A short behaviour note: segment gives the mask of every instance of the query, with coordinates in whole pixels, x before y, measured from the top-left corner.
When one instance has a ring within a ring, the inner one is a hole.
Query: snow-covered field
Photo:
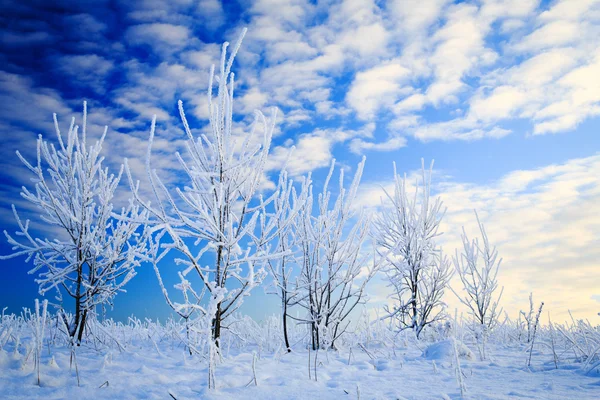
[[[177,399],[407,399],[502,399],[525,398],[548,399],[600,399],[600,366],[583,362],[567,354],[558,354],[558,369],[554,363],[553,351],[547,346],[535,346],[532,355],[531,367],[527,367],[529,345],[516,340],[506,327],[488,346],[488,359],[482,362],[470,335],[457,331],[455,336],[462,337],[463,341],[431,331],[426,337],[417,341],[408,334],[398,335],[395,341],[382,330],[357,333],[336,351],[308,351],[299,329],[294,331],[295,338],[300,338],[292,353],[284,352],[277,340],[271,340],[277,332],[265,333],[273,328],[273,324],[260,325],[243,320],[244,333],[238,336],[226,335],[223,341],[222,360],[216,366],[216,389],[207,389],[208,363],[201,355],[190,356],[176,336],[181,332],[178,324],[167,327],[150,322],[130,321],[129,325],[108,323],[95,325],[93,332],[75,352],[76,361],[71,362],[71,350],[53,323],[56,319],[48,319],[40,360],[40,386],[37,382],[35,341],[32,334],[36,324],[11,316],[5,316],[0,334],[0,399],[68,399],[72,398]],[[453,340],[455,341],[465,391],[461,396]],[[253,362],[255,366],[256,386],[254,381]],[[539,343],[544,344],[542,330]]]

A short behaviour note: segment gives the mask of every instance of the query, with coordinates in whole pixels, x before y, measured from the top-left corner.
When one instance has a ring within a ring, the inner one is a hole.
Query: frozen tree
[[[435,241],[443,214],[442,201],[438,198],[432,200],[430,193],[433,162],[427,175],[422,161],[422,180],[416,184],[414,196],[409,195],[407,189],[407,179],[398,175],[394,163],[394,193],[385,192],[389,203],[378,216],[375,222],[374,234],[377,246],[381,254],[385,254],[389,264],[386,271],[390,283],[394,291],[392,297],[395,302],[393,309],[386,307],[387,318],[394,318],[401,329],[413,329],[418,337],[425,326],[443,318],[445,305],[442,300],[443,294],[452,275],[451,263],[438,247]]]
[[[274,198],[273,204],[275,227],[278,233],[271,246],[275,246],[275,252],[281,254],[281,257],[267,259],[267,268],[273,280],[272,285],[268,293],[277,295],[281,302],[281,309],[282,327],[284,343],[289,353],[291,349],[288,334],[288,322],[289,310],[298,300],[301,293],[294,284],[292,275],[296,261],[298,249],[298,237],[289,221],[297,217],[299,211],[304,211],[307,206],[307,194],[311,183],[310,175],[302,181],[302,189],[298,195],[293,186],[293,181],[287,179],[287,175],[283,172],[280,176],[280,188],[279,195]],[[261,231],[265,233],[268,229],[264,213],[261,222]]]
[[[231,67],[244,35],[245,29],[228,58],[227,54],[228,42],[222,46],[219,75],[215,77],[214,65],[211,69],[208,92],[209,114],[209,132],[195,137],[190,128],[180,100],[179,111],[187,137],[185,157],[177,153],[177,157],[188,184],[172,191],[163,183],[151,165],[151,152],[155,131],[155,118],[152,122],[146,164],[146,168],[155,202],[144,201],[127,168],[134,197],[150,214],[148,222],[154,230],[151,260],[167,303],[180,315],[188,318],[196,313],[200,322],[208,317],[212,320],[211,332],[214,343],[218,347],[222,329],[227,327],[224,323],[241,305],[243,300],[265,277],[264,263],[270,258],[283,256],[270,250],[269,244],[289,222],[268,213],[271,203],[286,189],[280,185],[287,181],[283,178],[270,196],[263,197],[259,190],[265,175],[264,171],[275,123],[275,109],[269,120],[258,110],[251,130],[243,139],[234,134],[233,109],[234,76]],[[169,251],[177,254],[175,262],[182,267],[178,273],[180,281],[175,287],[181,294],[182,301],[175,301],[163,283],[159,263]],[[213,96],[214,80],[217,84],[217,96]],[[192,285],[191,274],[201,287]],[[262,131],[256,141],[258,130]],[[203,265],[210,259],[210,265]]]
[[[481,235],[481,243],[478,239],[470,240],[463,227],[462,237],[463,249],[460,256],[457,249],[453,262],[455,269],[458,274],[463,285],[464,290],[462,295],[454,292],[462,303],[467,306],[476,326],[476,336],[481,339],[481,355],[485,360],[485,346],[489,332],[495,325],[501,312],[498,308],[503,289],[496,295],[498,287],[497,275],[502,260],[498,258],[498,252],[495,246],[491,246],[483,225],[475,210],[475,215]]]
[[[28,261],[33,260],[34,267],[29,273],[38,273],[39,292],[43,295],[50,290],[57,289],[61,300],[63,292],[74,299],[75,318],[70,321],[62,314],[70,334],[80,344],[88,316],[99,305],[110,304],[115,296],[136,273],[135,268],[140,265],[139,259],[146,251],[145,229],[141,222],[147,219],[144,212],[132,201],[118,212],[113,211],[113,198],[123,171],[122,165],[118,175],[110,174],[108,168],[103,167],[104,158],[101,153],[107,130],[106,126],[100,140],[88,146],[86,134],[87,110],[84,101],[82,129],[80,133],[73,117],[65,140],[60,131],[55,113],[54,122],[58,146],[48,142],[40,135],[37,141],[37,159],[32,165],[17,151],[18,156],[33,175],[34,191],[22,187],[22,197],[40,210],[39,222],[52,234],[52,238],[38,238],[30,229],[30,220],[22,221],[14,205],[12,207],[19,229],[14,237],[4,232],[14,252],[3,259],[25,255]]]
[[[344,171],[340,170],[338,196],[331,205],[332,196],[329,190],[329,183],[334,171],[335,159],[332,163],[322,191],[318,196],[316,215],[312,215],[313,203],[312,192],[295,225],[295,233],[300,250],[296,261],[300,266],[300,273],[296,281],[296,290],[299,294],[294,303],[299,305],[307,311],[306,317],[300,318],[300,322],[310,324],[312,345],[313,349],[335,347],[335,342],[346,330],[351,321],[347,318],[357,305],[365,303],[366,299],[365,287],[382,265],[381,260],[363,252],[363,247],[370,228],[370,219],[363,213],[358,214],[352,207],[363,171],[365,160],[363,158],[348,189],[344,187]]]

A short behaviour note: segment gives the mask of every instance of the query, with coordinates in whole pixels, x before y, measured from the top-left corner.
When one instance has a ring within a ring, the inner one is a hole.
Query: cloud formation
[[[34,156],[36,135],[53,136],[52,113],[56,112],[63,127],[74,114],[79,122],[82,100],[88,100],[90,132],[99,133],[104,125],[110,125],[106,145],[107,164],[116,168],[127,156],[136,176],[142,177],[150,119],[158,116],[154,163],[167,183],[179,182],[174,152],[181,149],[184,137],[176,108],[177,100],[182,99],[194,133],[206,132],[208,114],[206,92],[210,65],[217,63],[223,41],[235,42],[243,27],[249,30],[234,66],[236,74],[235,135],[248,133],[254,109],[277,109],[278,123],[268,167],[272,173],[286,163],[291,147],[295,148],[287,164],[292,176],[315,171],[315,178],[335,157],[343,165],[356,165],[359,155],[369,155],[364,180],[367,186],[381,176],[368,167],[425,156],[467,159],[489,142],[498,161],[491,169],[474,161],[463,169],[461,179],[439,187],[449,207],[447,222],[455,230],[462,224],[472,228],[471,208],[478,208],[491,234],[505,252],[505,267],[517,281],[507,293],[520,305],[528,287],[555,287],[568,279],[575,285],[588,285],[581,276],[592,273],[595,255],[589,233],[598,235],[597,220],[591,213],[597,189],[590,171],[597,171],[597,156],[589,157],[598,141],[588,126],[597,122],[600,108],[600,0],[468,0],[337,0],[316,2],[308,0],[263,0],[231,2],[215,0],[74,1],[61,0],[52,2],[10,2],[0,17],[0,138],[0,210],[7,210],[10,203],[18,201],[19,185],[28,182],[13,152],[19,148],[28,159]],[[562,310],[570,300],[591,308],[592,288],[569,292],[556,307]],[[564,157],[555,149],[565,144],[557,139],[568,134],[578,139],[568,147],[579,149]],[[514,161],[515,147],[525,143],[537,150]],[[0,211],[0,219],[10,225],[12,218]],[[582,264],[567,271],[563,265]],[[495,180],[500,172],[507,179]],[[587,135],[579,130],[587,124]]]
[[[240,116],[247,115],[254,108],[278,107],[283,125],[298,129],[294,135],[299,140],[318,127],[317,120],[335,120],[344,128],[361,129],[361,125],[376,123],[381,133],[361,142],[349,137],[340,143],[355,152],[391,151],[402,147],[410,137],[420,141],[497,139],[512,133],[510,126],[513,121],[528,121],[528,133],[537,135],[569,131],[600,112],[600,46],[596,40],[600,33],[600,2],[593,0],[559,0],[543,6],[537,0],[513,1],[483,0],[464,2],[438,0],[374,2],[349,0],[314,4],[307,0],[261,0],[241,5],[241,10],[230,9],[217,0],[183,1],[150,0],[136,3],[118,2],[112,10],[100,3],[91,8],[81,5],[68,12],[69,1],[56,9],[22,6],[12,11],[21,18],[4,31],[2,38],[7,61],[6,72],[27,76],[23,68],[29,61],[17,55],[21,48],[32,45],[53,60],[56,71],[69,81],[56,86],[47,81],[48,72],[36,71],[35,90],[55,89],[67,98],[100,95],[117,117],[172,119],[173,104],[181,97],[200,121],[208,116],[203,94],[208,66],[218,58],[220,40],[234,40],[243,25],[250,29],[239,57]],[[46,17],[59,15],[68,28],[62,32],[47,19],[36,19],[35,12]]]

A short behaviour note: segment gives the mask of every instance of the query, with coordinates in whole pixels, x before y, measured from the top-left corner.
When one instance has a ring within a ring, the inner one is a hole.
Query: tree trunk
[[[189,343],[190,343],[190,337],[189,318],[189,314],[186,318],[185,316],[186,332],[187,347],[190,355],[191,356],[193,355],[192,350]]]
[[[315,350],[317,349],[317,345],[316,343],[317,339],[316,334],[316,328],[314,320],[312,323],[311,321],[311,333],[312,345],[312,349]]]
[[[217,309],[213,322],[212,332],[213,336],[213,340],[214,340],[217,347],[219,347],[219,341],[221,333],[222,312],[221,307],[221,303],[218,303],[217,308]]]
[[[75,299],[75,316],[74,320],[69,328],[69,333],[72,339],[73,338],[78,334],[79,325],[79,322],[81,318],[81,310],[80,312],[81,307],[80,306],[81,300],[79,296],[78,295]]]
[[[291,352],[291,348],[289,342],[287,328],[287,299],[285,295],[284,294],[283,307],[283,330],[285,345],[288,353]]]
[[[320,342],[319,327],[318,323],[315,323],[315,346],[314,350],[316,350],[320,348]]]
[[[418,288],[419,276],[418,271],[414,274],[414,278],[413,280],[411,289],[412,303],[412,324],[411,328],[416,331],[417,337],[418,337],[420,332],[418,329],[418,322],[417,324],[418,317],[417,304]]]
[[[217,347],[219,347],[219,340],[221,332],[222,312],[221,305],[221,301],[217,305],[217,309],[214,317],[212,329],[212,337]],[[223,247],[219,244],[217,251],[215,282],[217,287],[225,287],[226,279],[225,273],[221,277],[221,267],[222,261]]]
[[[87,314],[88,310],[86,308],[81,315],[81,319],[79,323],[78,321],[79,326],[79,330],[77,334],[77,345],[80,346],[85,328],[85,326],[87,318]]]
[[[336,339],[339,326],[339,323],[335,325],[334,331],[332,336],[331,349],[333,350],[337,350],[335,346],[335,341]]]

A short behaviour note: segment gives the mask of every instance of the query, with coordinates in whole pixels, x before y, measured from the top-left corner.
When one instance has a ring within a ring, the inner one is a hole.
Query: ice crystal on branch
[[[402,178],[397,172],[394,163],[394,193],[386,193],[389,202],[378,216],[375,225],[375,234],[377,245],[381,252],[386,254],[389,264],[387,275],[394,292],[392,296],[395,301],[394,309],[388,309],[388,316],[396,321],[400,329],[412,328],[418,337],[425,326],[442,319],[445,305],[442,298],[452,274],[449,261],[435,242],[441,220],[444,214],[440,198],[431,199],[431,179],[433,162],[427,176],[423,161],[421,182],[416,185],[414,196],[408,194],[406,177]]]
[[[200,330],[207,318],[211,321],[212,340],[218,345],[222,328],[227,328],[225,323],[240,306],[243,300],[265,277],[264,263],[283,254],[272,251],[269,245],[289,223],[296,211],[281,219],[281,212],[270,213],[274,201],[291,194],[284,171],[272,195],[264,197],[259,190],[265,175],[265,168],[275,124],[275,109],[268,119],[259,111],[255,111],[255,119],[251,130],[240,143],[234,134],[233,109],[234,75],[231,68],[245,31],[227,56],[228,43],[223,44],[218,77],[211,67],[208,93],[210,130],[208,134],[193,135],[180,100],[179,111],[186,134],[186,157],[176,154],[183,173],[188,181],[184,188],[168,189],[151,165],[151,152],[155,131],[155,119],[152,123],[146,166],[154,198],[152,204],[142,198],[128,170],[131,186],[137,201],[150,213],[148,223],[155,232],[151,246],[154,268],[167,303],[190,324],[192,330]],[[176,253],[176,262],[181,268],[178,273],[181,283],[175,286],[182,294],[183,302],[175,301],[163,283],[158,263],[170,252]],[[200,288],[192,286],[192,281],[200,283]],[[187,278],[191,273],[196,275],[194,280]],[[212,94],[216,85],[216,97]],[[259,134],[260,141],[254,143]]]
[[[322,191],[318,194],[316,215],[312,214],[313,198],[311,194],[296,223],[295,237],[300,248],[296,263],[301,266],[295,289],[297,297],[294,303],[306,309],[306,317],[296,319],[310,325],[312,349],[335,348],[335,343],[346,331],[350,323],[349,316],[356,306],[366,302],[365,286],[372,279],[383,264],[384,258],[372,256],[364,251],[364,246],[370,227],[370,217],[362,212],[357,214],[352,205],[357,193],[365,162],[364,156],[348,189],[344,187],[344,172],[340,170],[339,181],[339,190],[337,198],[333,202],[329,186],[336,164],[333,160]]]
[[[39,136],[37,143],[37,159],[32,165],[17,151],[18,156],[33,175],[35,184],[34,191],[23,187],[21,196],[40,210],[39,223],[46,225],[46,230],[55,232],[55,238],[39,238],[30,229],[30,220],[22,221],[14,205],[12,207],[19,229],[14,237],[5,232],[8,241],[13,247],[14,253],[1,258],[9,258],[25,255],[28,261],[33,260],[34,267],[29,273],[38,273],[39,292],[43,295],[50,290],[57,289],[60,295],[65,293],[75,301],[75,316],[73,321],[66,321],[70,335],[80,343],[88,314],[94,311],[96,306],[110,303],[114,297],[136,274],[135,268],[140,265],[140,257],[144,256],[146,249],[145,231],[142,223],[147,219],[145,211],[132,201],[118,212],[114,212],[112,201],[123,171],[123,166],[116,176],[103,167],[102,148],[107,131],[106,126],[100,139],[88,147],[87,138],[87,109],[84,101],[82,132],[72,119],[66,138],[61,134],[55,113],[54,121],[58,147]]]

